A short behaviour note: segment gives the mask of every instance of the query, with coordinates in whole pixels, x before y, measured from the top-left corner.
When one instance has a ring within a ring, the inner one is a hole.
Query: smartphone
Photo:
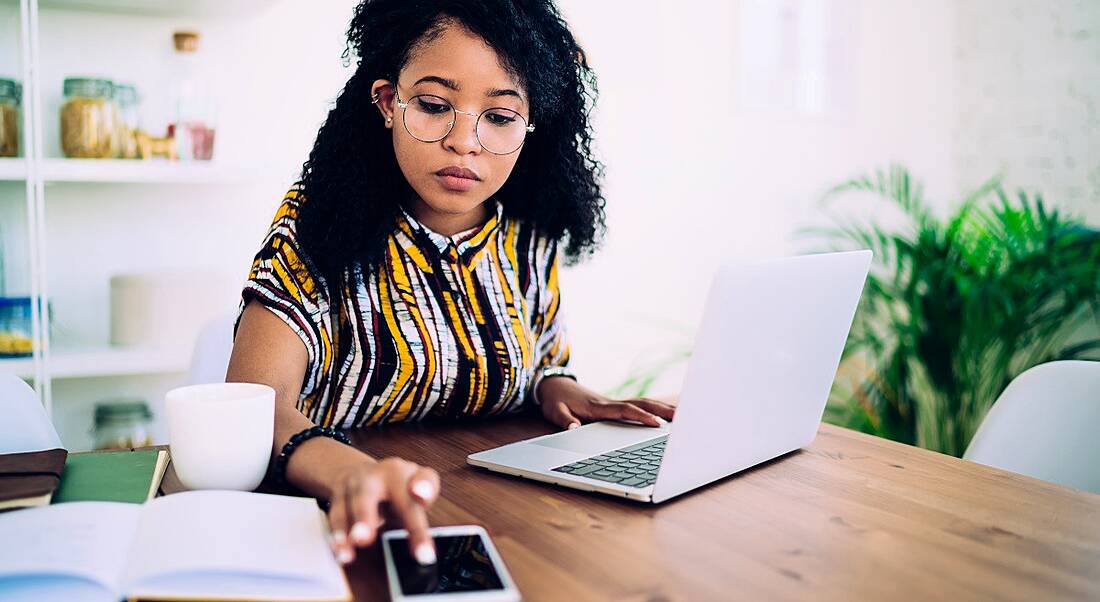
[[[421,566],[410,553],[407,530],[394,530],[383,533],[382,539],[387,575],[391,596],[394,601],[466,602],[470,601],[517,602],[522,598],[484,528],[476,525],[438,527],[430,529],[436,548],[437,560],[435,565]]]

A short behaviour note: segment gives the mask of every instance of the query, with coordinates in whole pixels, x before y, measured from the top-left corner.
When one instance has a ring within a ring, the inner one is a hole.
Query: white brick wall
[[[1011,187],[1043,192],[1044,197],[1100,225],[1100,0],[963,0],[958,3],[956,46],[959,112],[954,144],[960,184],[965,188],[973,187],[994,173],[1002,173]]]

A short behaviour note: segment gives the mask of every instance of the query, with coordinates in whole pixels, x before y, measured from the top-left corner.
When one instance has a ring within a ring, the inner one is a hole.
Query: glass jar
[[[138,151],[136,134],[139,125],[138,110],[139,98],[135,87],[130,84],[115,84],[114,89],[114,96],[118,109],[118,119],[116,125],[116,133],[118,157],[125,159],[138,159]]]
[[[174,118],[169,127],[169,135],[175,138],[178,157],[182,160],[212,160],[214,148],[215,125],[217,109],[212,83],[199,52],[200,34],[190,31],[178,31],[173,34],[175,52],[169,65],[173,78],[171,87],[175,112]]]
[[[31,297],[0,297],[0,357],[28,357],[32,355],[33,350],[31,306]]]
[[[19,155],[21,86],[14,80],[0,78],[0,157],[15,157]]]
[[[127,449],[152,445],[152,440],[149,431],[152,418],[152,414],[146,402],[139,400],[122,399],[97,403],[95,410],[94,435],[95,449]]]
[[[66,78],[64,82],[64,100],[61,110],[61,127],[62,149],[65,156],[72,158],[110,158],[116,156],[116,107],[113,101],[113,85],[109,80],[88,78]]]

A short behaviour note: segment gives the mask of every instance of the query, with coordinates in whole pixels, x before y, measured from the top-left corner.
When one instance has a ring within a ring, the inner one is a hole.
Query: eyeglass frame
[[[433,94],[417,94],[404,101],[400,100],[400,95],[396,82],[392,86],[397,106],[402,109],[402,125],[411,136],[418,141],[429,144],[441,141],[449,136],[457,122],[457,114],[464,114],[475,118],[475,135],[481,148],[492,154],[500,156],[509,155],[519,151],[526,142],[526,135],[535,132],[535,125],[528,123],[527,119],[517,111],[506,107],[491,107],[479,113],[473,113],[459,110],[453,103],[446,99]],[[447,102],[455,116],[445,134],[435,140],[423,140],[413,135],[405,120],[408,104],[418,96],[435,96]],[[525,132],[524,137],[517,148],[505,153],[498,153],[489,149],[482,143],[478,129],[481,117],[486,113],[495,110],[506,110],[515,113],[525,124],[524,128]],[[372,104],[377,104],[380,100],[380,94],[376,93],[372,97]]]

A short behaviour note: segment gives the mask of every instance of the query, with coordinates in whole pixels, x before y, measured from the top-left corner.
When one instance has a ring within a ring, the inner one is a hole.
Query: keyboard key
[[[572,474],[582,476],[599,471],[601,467],[594,465],[589,465],[591,466],[586,466],[575,469],[570,473]]]
[[[638,487],[643,486],[644,480],[638,477],[634,477],[621,481],[620,484],[625,486]]]

